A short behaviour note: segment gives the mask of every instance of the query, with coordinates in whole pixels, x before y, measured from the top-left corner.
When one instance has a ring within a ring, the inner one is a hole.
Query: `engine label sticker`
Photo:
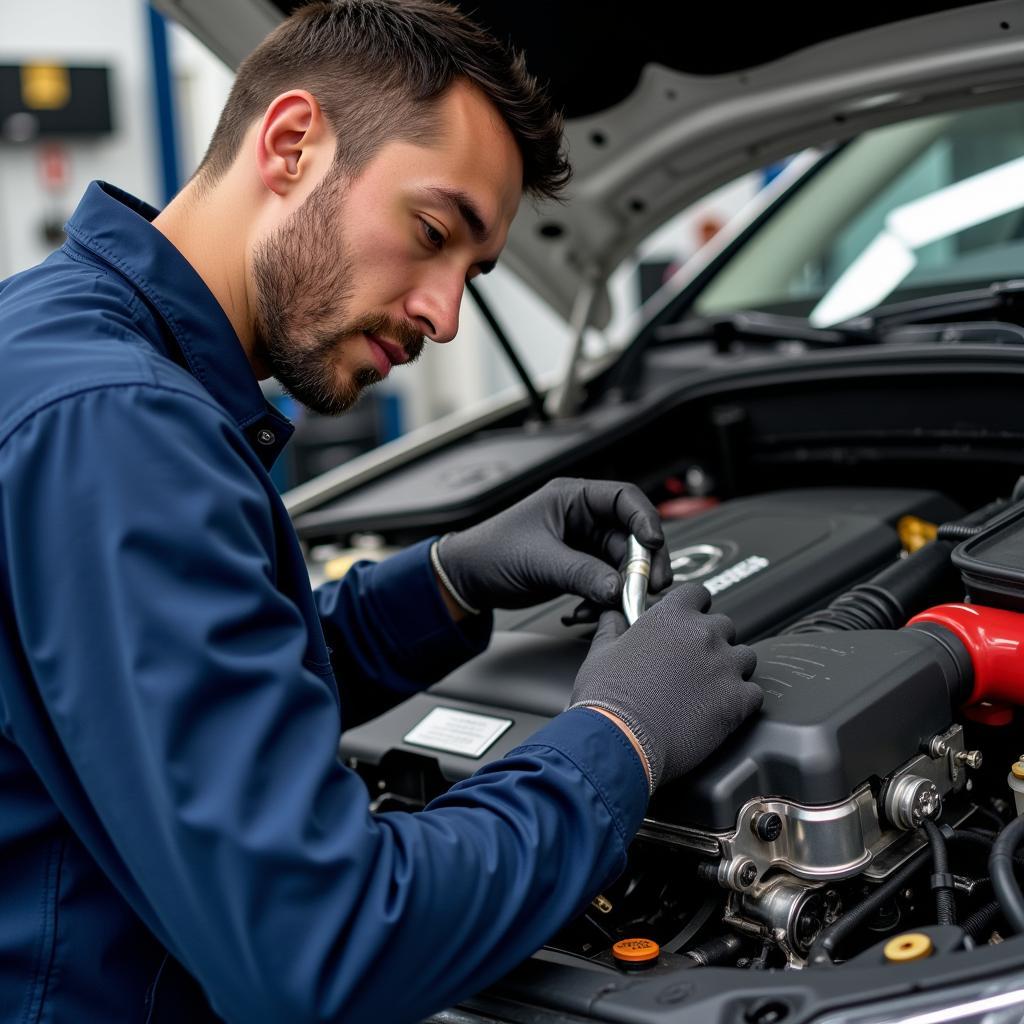
[[[445,707],[438,707],[430,711],[403,739],[405,743],[475,758],[481,757],[512,724],[512,720],[468,712]]]
[[[767,568],[770,564],[768,559],[758,555],[754,555],[742,560],[719,574],[704,581],[703,585],[713,596],[743,581]]]

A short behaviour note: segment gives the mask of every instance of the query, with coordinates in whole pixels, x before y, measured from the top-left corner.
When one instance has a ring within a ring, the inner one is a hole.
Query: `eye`
[[[429,222],[423,218],[419,218],[425,238],[430,247],[436,250],[441,250],[444,246],[446,242],[445,236]]]

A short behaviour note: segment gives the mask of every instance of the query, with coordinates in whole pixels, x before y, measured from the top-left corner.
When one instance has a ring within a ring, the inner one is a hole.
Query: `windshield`
[[[982,286],[992,281],[1024,276],[1024,103],[1012,103],[915,120],[867,132],[850,143],[750,240],[704,290],[691,310],[702,316],[744,309],[761,309],[807,316],[815,326],[829,326],[866,312],[881,303]]]

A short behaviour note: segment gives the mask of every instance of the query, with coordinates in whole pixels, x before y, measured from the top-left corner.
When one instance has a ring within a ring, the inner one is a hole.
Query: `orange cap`
[[[615,959],[627,965],[647,965],[657,960],[660,954],[660,947],[656,942],[643,938],[628,938],[616,942],[611,949]]]

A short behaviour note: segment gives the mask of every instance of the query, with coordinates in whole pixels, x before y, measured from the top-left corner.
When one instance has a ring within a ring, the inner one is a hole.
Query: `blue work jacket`
[[[265,400],[226,315],[195,270],[151,223],[156,211],[108,185],[93,183],[70,221],[65,245],[40,265],[0,283],[0,943],[0,1020],[20,1024],[118,1024],[122,1022],[412,1022],[479,989],[536,949],[624,864],[625,850],[647,804],[646,778],[622,732],[595,711],[570,710],[419,813],[370,813],[365,786],[336,758],[340,731],[431,683],[487,645],[488,617],[454,625],[438,593],[424,543],[311,592],[299,544],[267,472],[292,428]]]

